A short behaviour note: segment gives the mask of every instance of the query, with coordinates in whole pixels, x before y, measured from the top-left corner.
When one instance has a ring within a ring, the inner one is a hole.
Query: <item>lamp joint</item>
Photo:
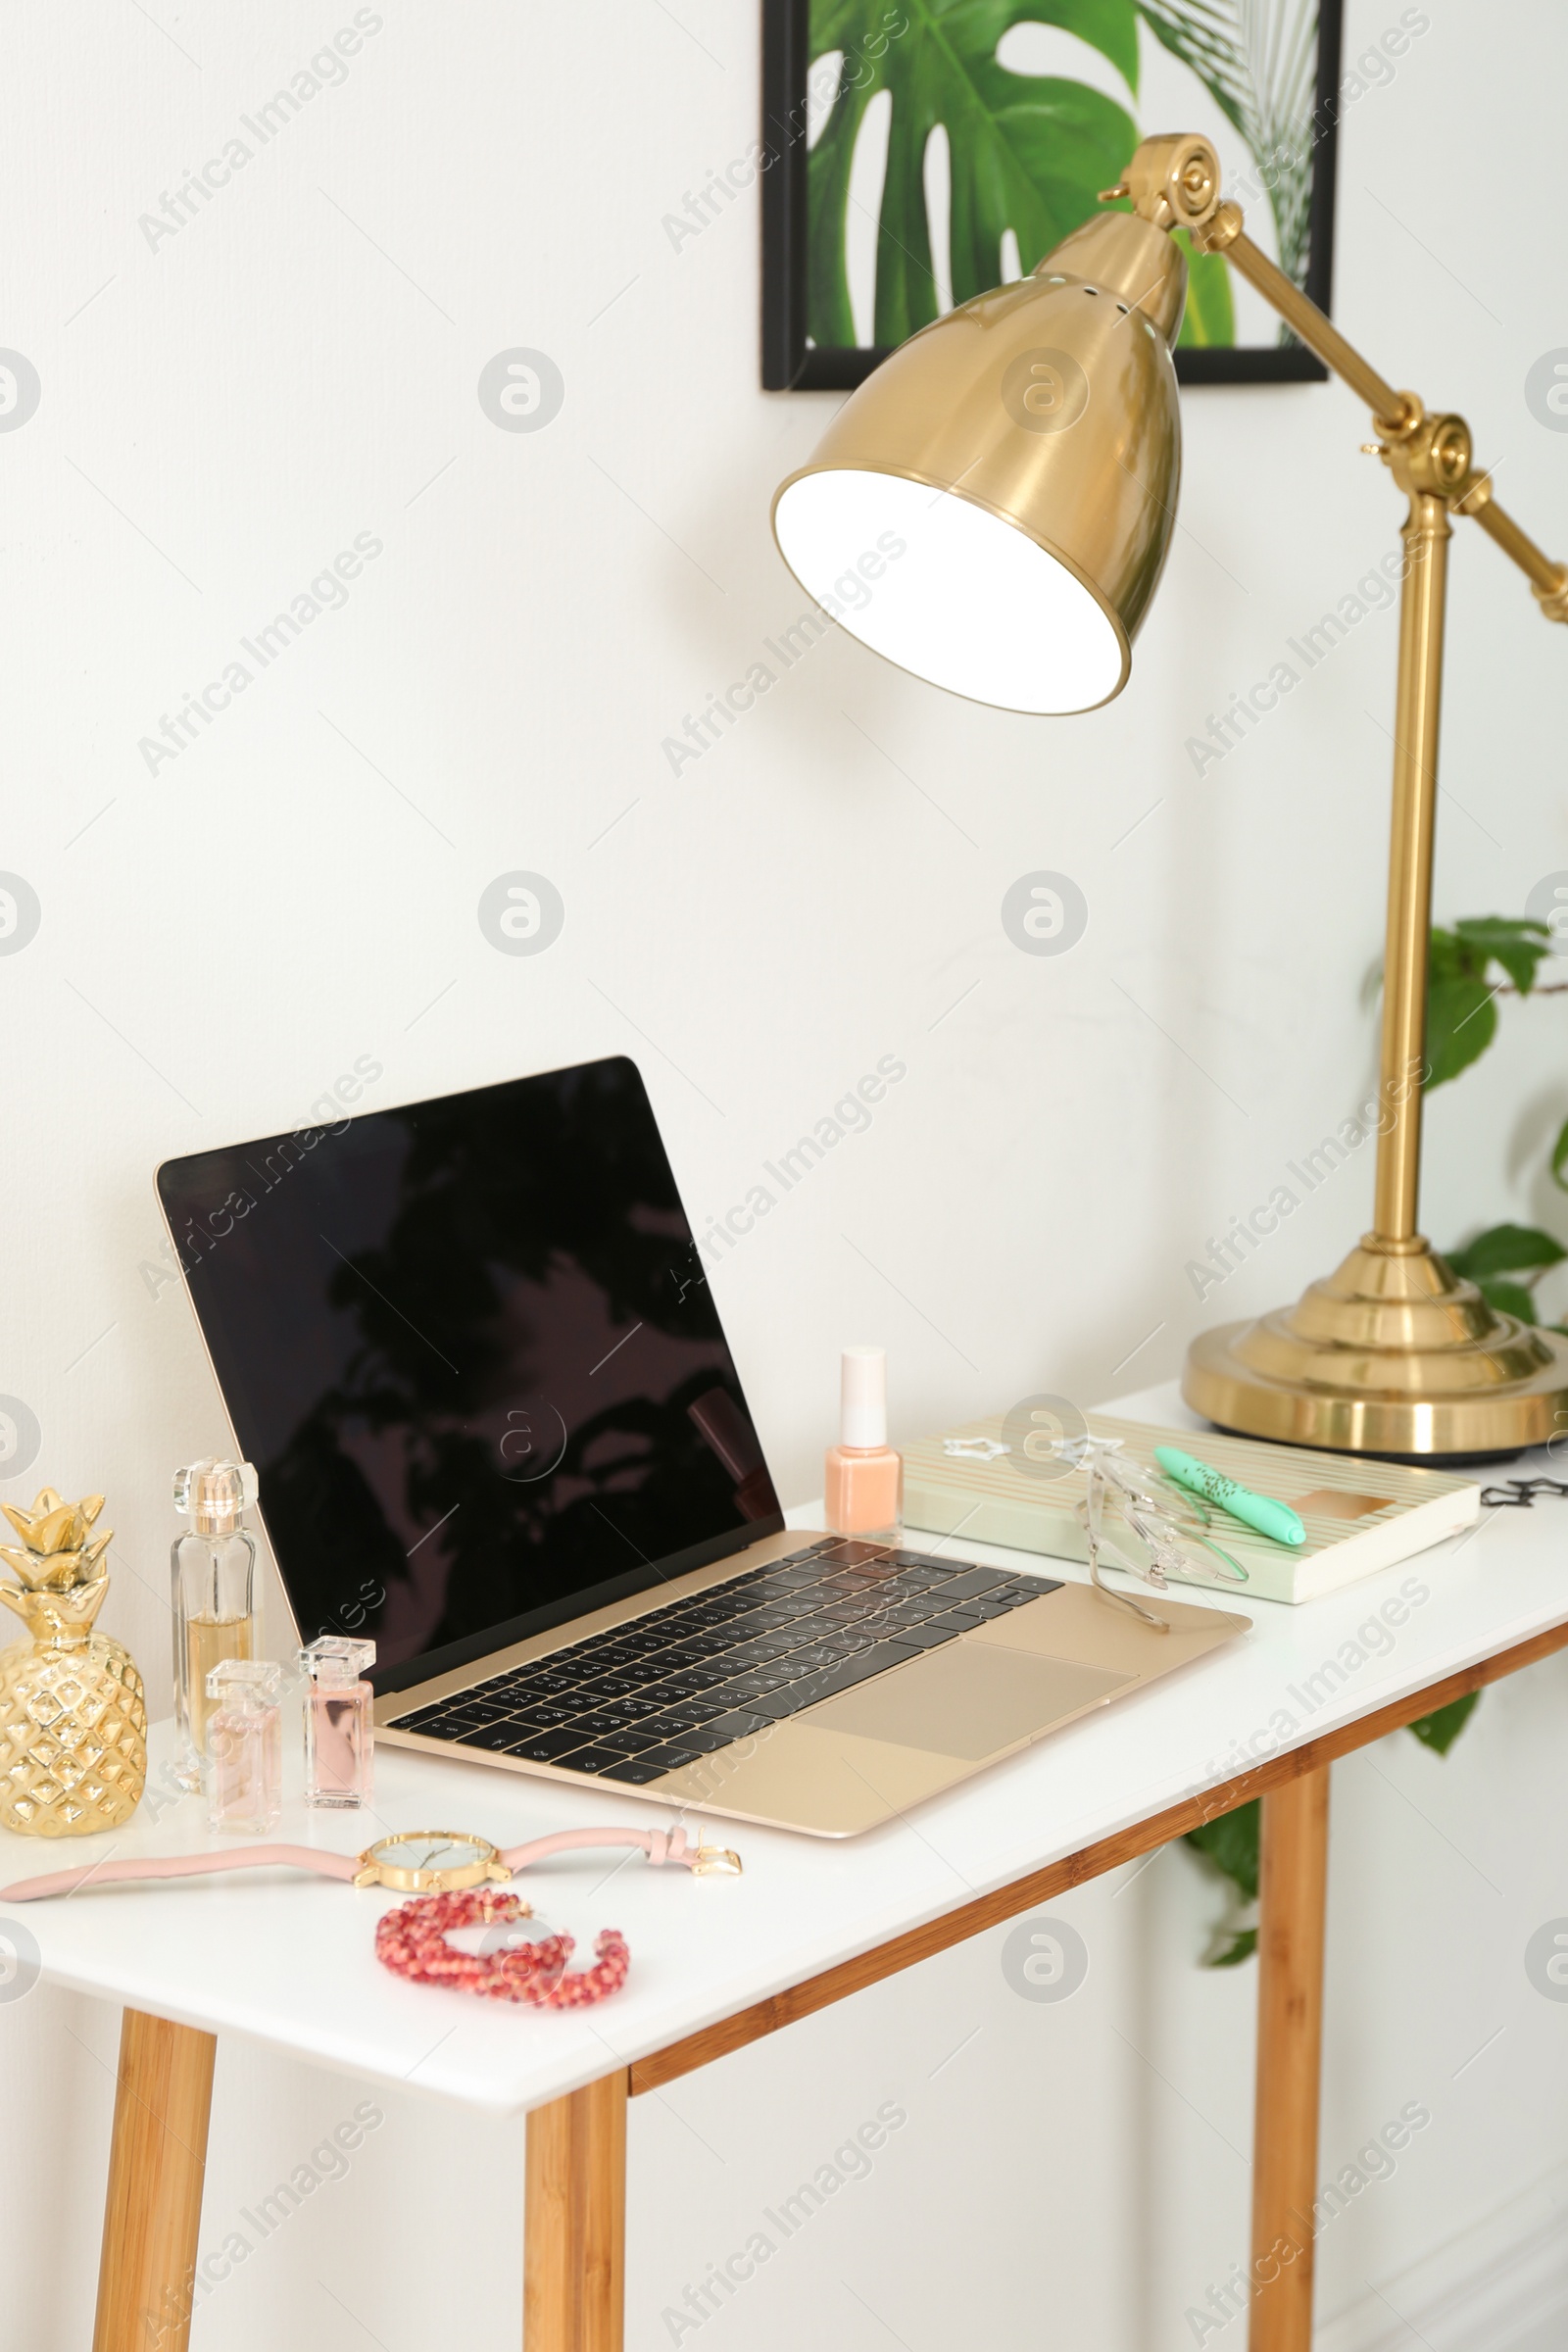
[[[1568,565],[1558,566],[1554,586],[1536,585],[1533,590],[1544,617],[1550,620],[1568,623]]]
[[[1382,439],[1393,444],[1410,441],[1426,420],[1425,406],[1417,393],[1405,390],[1397,395],[1399,405],[1396,413],[1389,418],[1374,416],[1373,424]]]
[[[1220,169],[1217,154],[1210,141],[1198,134],[1161,134],[1141,141],[1116,187],[1102,193],[1102,201],[1130,197],[1137,216],[1162,230],[1184,227],[1196,233],[1214,214],[1219,204]]]
[[[1449,503],[1464,495],[1471,476],[1472,443],[1468,425],[1459,415],[1446,414],[1431,417],[1422,416],[1402,431],[1390,435],[1390,428],[1379,420],[1379,428],[1391,442],[1385,456],[1399,487],[1411,496],[1433,496]],[[1419,410],[1420,405],[1413,393],[1400,396]]]

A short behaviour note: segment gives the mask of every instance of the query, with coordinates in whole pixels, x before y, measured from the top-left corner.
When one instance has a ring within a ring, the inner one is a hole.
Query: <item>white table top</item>
[[[1568,1505],[1546,1497],[1530,1509],[1490,1512],[1472,1532],[1317,1602],[1298,1606],[1214,1599],[1252,1618],[1251,1635],[920,1806],[910,1820],[836,1843],[720,1822],[709,1834],[742,1852],[746,1876],[693,1881],[688,1873],[596,1852],[561,1858],[532,1873],[524,1890],[547,1919],[576,1936],[579,1967],[601,1927],[620,1928],[632,1947],[632,1976],[621,1993],[584,2012],[543,2012],[403,1983],[373,1958],[373,1922],[398,1897],[278,1872],[144,1886],[111,1886],[3,1911],[6,1938],[33,1936],[47,1979],[194,2026],[244,2034],[326,2066],[501,2114],[532,2108],[1227,1779],[1252,1760],[1291,1749],[1568,1619]],[[665,1817],[628,1794],[605,1794],[386,1747],[378,1752],[375,1814],[310,1814],[293,1798],[273,1838],[355,1852],[390,1829],[476,1831],[504,1847],[563,1828],[622,1822],[643,1828]],[[203,1801],[193,1797],[137,1819],[117,1837],[47,1842],[0,1834],[0,1884],[96,1859],[210,1847]],[[993,1564],[1084,1580],[1085,1569],[956,1540],[956,1551]],[[1170,1388],[1120,1401],[1115,1409],[1140,1418],[1198,1427]],[[1358,1643],[1356,1634],[1390,1601],[1396,1626]],[[1561,1468],[1532,1454],[1500,1475]],[[155,1734],[153,1775],[169,1750],[166,1725]],[[789,1514],[794,1525],[819,1525],[813,1505]]]

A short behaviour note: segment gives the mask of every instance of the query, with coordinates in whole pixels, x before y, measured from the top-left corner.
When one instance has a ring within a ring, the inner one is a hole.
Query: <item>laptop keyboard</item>
[[[662,1609],[505,1672],[395,1721],[391,1727],[641,1787],[853,1687],[1057,1589],[1060,1581],[1026,1577],[855,1540],[828,1539]]]

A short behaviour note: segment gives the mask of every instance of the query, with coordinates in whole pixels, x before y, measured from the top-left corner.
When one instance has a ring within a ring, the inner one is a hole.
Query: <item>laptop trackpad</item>
[[[974,1761],[1024,1740],[1099,1702],[1137,1678],[1057,1658],[1016,1652],[977,1642],[956,1642],[808,1711],[798,1720],[813,1726]]]

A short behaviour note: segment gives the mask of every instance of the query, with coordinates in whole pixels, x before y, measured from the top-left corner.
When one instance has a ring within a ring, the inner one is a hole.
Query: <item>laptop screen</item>
[[[240,1448],[259,1470],[261,1510],[302,1640],[326,1632],[368,1634],[377,1642],[376,1686],[398,1690],[719,1557],[782,1527],[778,1504],[639,1071],[617,1057],[171,1161],[158,1171],[160,1196]]]

